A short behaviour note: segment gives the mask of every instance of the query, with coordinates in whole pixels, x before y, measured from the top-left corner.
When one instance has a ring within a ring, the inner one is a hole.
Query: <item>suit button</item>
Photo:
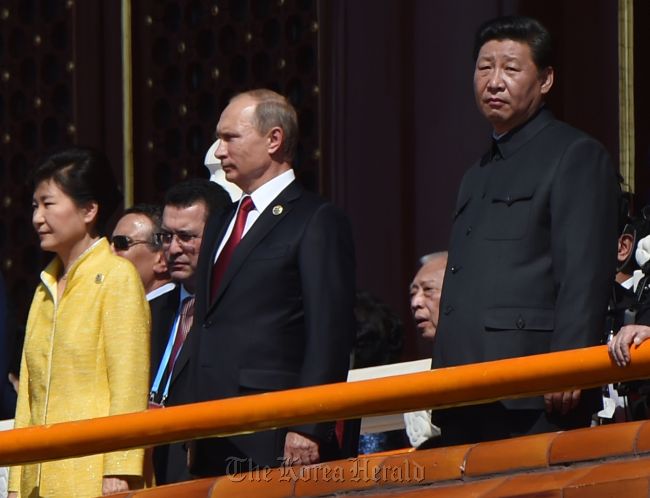
[[[452,265],[450,268],[450,270],[452,273],[453,274],[457,273],[463,267],[459,265]]]
[[[471,234],[472,230],[472,226],[468,226],[466,230],[466,236],[469,236]]]
[[[524,328],[526,324],[524,318],[521,316],[519,316],[516,322],[516,325],[518,329],[522,329]]]
[[[444,314],[447,315],[451,314],[454,310],[453,306],[449,305],[447,305],[444,310]]]

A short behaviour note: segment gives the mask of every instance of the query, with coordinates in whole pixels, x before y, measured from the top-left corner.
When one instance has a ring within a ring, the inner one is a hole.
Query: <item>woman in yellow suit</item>
[[[98,155],[86,149],[69,149],[52,156],[37,168],[34,174],[33,223],[43,250],[55,253],[56,257],[43,271],[30,308],[23,351],[16,418],[16,427],[50,424],[144,410],[147,406],[150,314],[139,275],[130,262],[113,254],[106,239],[100,236],[108,218],[117,206],[120,196],[107,163]],[[125,490],[140,485],[143,467],[143,450],[129,450],[12,468],[9,483],[10,496],[26,498],[91,497]]]

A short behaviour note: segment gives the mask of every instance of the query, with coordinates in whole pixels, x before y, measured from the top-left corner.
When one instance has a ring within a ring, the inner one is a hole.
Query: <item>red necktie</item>
[[[166,370],[167,372],[166,378],[171,374],[175,362],[181,347],[191,328],[193,320],[194,308],[194,304],[195,300],[194,296],[188,296],[183,301],[181,308],[179,322],[171,354],[169,358]]]
[[[255,208],[254,204],[250,196],[245,196],[241,201],[233,229],[227,241],[218,257],[216,262],[213,267],[211,291],[212,300],[214,300],[221,280],[229,263],[235,249],[241,240],[248,215],[251,210]]]

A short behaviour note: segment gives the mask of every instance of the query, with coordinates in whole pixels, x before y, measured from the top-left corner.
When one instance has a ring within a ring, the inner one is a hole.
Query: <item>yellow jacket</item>
[[[57,303],[57,276],[61,270],[61,261],[56,257],[41,274],[41,281],[36,290],[29,313],[22,359],[15,427],[22,427],[86,419],[147,409],[149,354],[150,312],[139,275],[130,262],[111,253],[108,242],[102,238],[82,254],[68,271],[66,287],[61,298]],[[82,497],[101,496],[103,475],[142,475],[144,451],[139,449],[11,468],[9,490],[19,491],[22,497]]]

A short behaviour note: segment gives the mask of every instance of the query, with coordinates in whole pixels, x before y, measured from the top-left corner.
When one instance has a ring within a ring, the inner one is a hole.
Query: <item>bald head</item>
[[[159,231],[159,217],[154,217],[148,212],[134,210],[123,215],[116,225],[112,235],[116,236],[125,237],[129,240],[129,245],[124,248],[118,248],[112,243],[112,249],[116,254],[125,258],[132,262],[140,275],[147,294],[171,281],[163,255],[161,247],[156,244],[154,234]]]

